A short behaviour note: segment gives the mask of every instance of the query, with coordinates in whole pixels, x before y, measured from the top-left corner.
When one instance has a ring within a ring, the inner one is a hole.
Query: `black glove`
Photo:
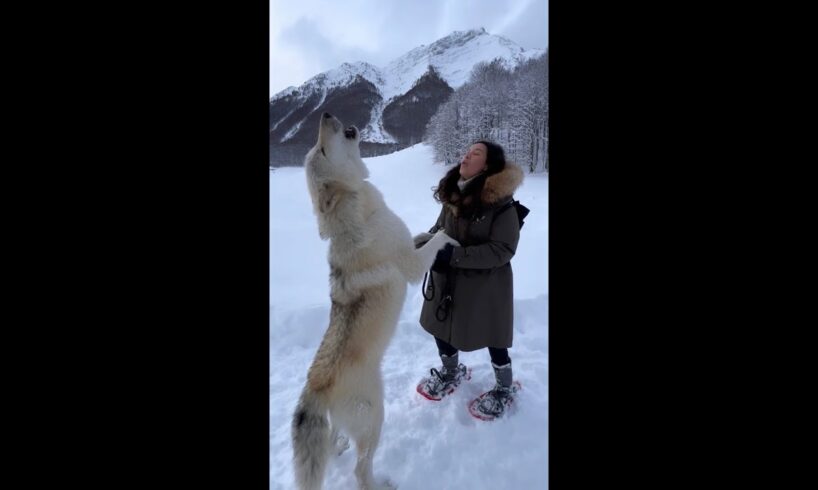
[[[450,268],[449,264],[453,253],[454,246],[448,242],[444,247],[444,248],[438,251],[436,257],[435,261],[431,269],[432,271],[440,273],[444,273]]]

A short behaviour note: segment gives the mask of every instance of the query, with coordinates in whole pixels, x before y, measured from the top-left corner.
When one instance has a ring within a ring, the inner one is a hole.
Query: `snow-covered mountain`
[[[313,145],[320,114],[326,111],[338,115],[346,124],[353,124],[362,129],[362,155],[372,155],[373,146],[385,145],[394,150],[414,144],[421,140],[426,125],[439,106],[456,89],[466,83],[475,64],[500,58],[506,67],[512,68],[528,59],[544,54],[545,49],[525,49],[504,37],[490,34],[481,28],[467,31],[457,31],[430,44],[417,47],[380,68],[366,62],[344,63],[337,68],[314,76],[299,87],[290,87],[274,95],[270,102],[270,124],[271,164],[276,153],[284,160],[285,153],[280,147],[288,145],[300,147]]]

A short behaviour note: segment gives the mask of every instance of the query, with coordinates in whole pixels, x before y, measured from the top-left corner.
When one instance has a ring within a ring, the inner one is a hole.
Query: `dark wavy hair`
[[[481,202],[479,198],[487,178],[504,170],[506,161],[504,149],[499,144],[484,140],[478,140],[471,144],[483,144],[487,149],[487,155],[486,160],[487,170],[475,177],[464,190],[461,197],[456,204],[462,208],[466,208],[474,210],[479,207]],[[460,164],[458,163],[448,170],[437,186],[433,188],[433,195],[436,201],[440,203],[450,202],[453,194],[462,194],[457,185],[460,178],[459,170]],[[468,196],[474,196],[469,205],[463,206],[461,201]]]

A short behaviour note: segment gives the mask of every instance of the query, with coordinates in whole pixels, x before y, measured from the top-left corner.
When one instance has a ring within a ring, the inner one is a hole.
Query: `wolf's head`
[[[360,140],[360,131],[354,126],[344,127],[340,120],[325,111],[320,118],[318,139],[316,144],[309,152],[305,160],[305,164],[314,175],[324,181],[339,181],[351,187],[356,188],[369,176],[368,170],[360,156],[359,144]]]

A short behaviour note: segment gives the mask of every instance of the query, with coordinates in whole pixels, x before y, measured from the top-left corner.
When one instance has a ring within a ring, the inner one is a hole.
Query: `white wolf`
[[[329,252],[331,309],[328,327],[307,375],[307,381],[294,414],[292,425],[295,473],[298,486],[301,490],[321,488],[327,459],[332,446],[343,439],[338,430],[348,433],[357,445],[356,477],[361,489],[393,488],[390,482],[375,483],[372,470],[372,460],[379,441],[384,414],[380,365],[385,350],[394,332],[409,282],[418,283],[434,261],[437,251],[449,243],[457,245],[455,240],[440,232],[419,249],[415,249],[413,239],[404,222],[387,207],[380,192],[366,178],[370,175],[359,153],[359,130],[353,126],[345,128],[337,118],[324,112],[319,125],[318,141],[305,157],[305,172],[321,238],[330,240]]]

